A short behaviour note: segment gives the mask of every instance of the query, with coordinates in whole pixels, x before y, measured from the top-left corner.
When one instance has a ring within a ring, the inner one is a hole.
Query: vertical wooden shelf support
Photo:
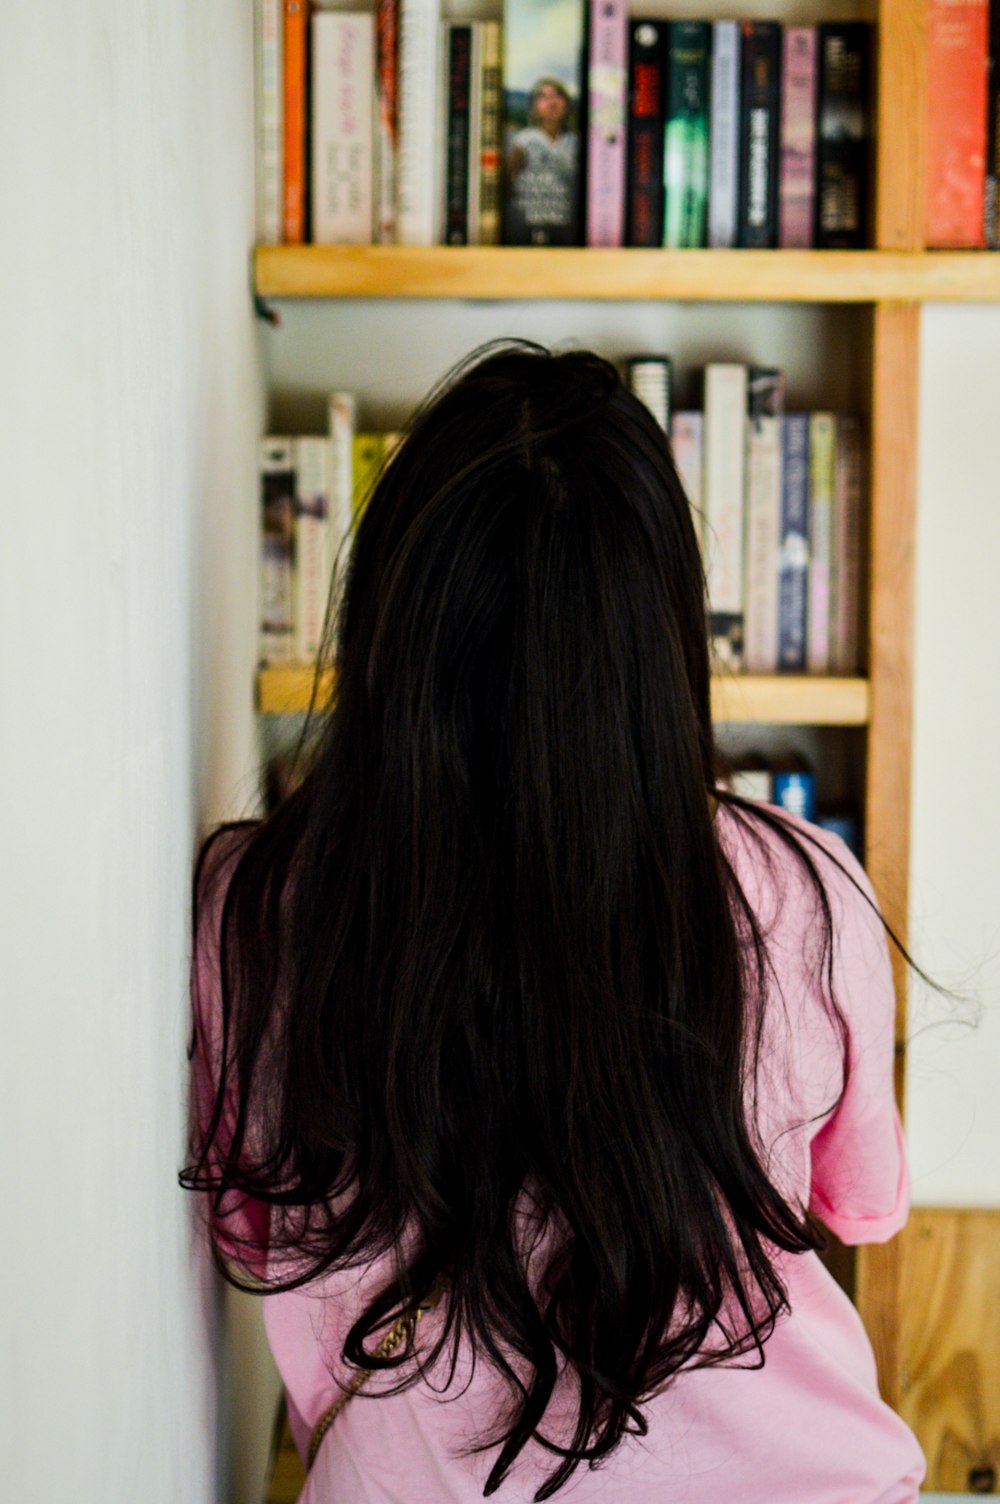
[[[872,693],[865,803],[866,863],[886,921],[905,945],[907,932],[912,738],[914,557],[916,507],[920,329],[920,304],[884,301],[875,305],[872,370],[869,667]],[[875,241],[879,249],[913,252],[923,250],[925,213],[926,66],[927,0],[879,0]],[[883,1398],[897,1410],[901,1400],[903,1236],[857,1250],[854,1298],[874,1347]],[[896,1094],[903,1105],[906,977],[904,964],[893,950],[893,968],[896,991]]]

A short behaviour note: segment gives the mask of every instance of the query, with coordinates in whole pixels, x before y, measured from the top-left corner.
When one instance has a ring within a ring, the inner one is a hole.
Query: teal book
[[[709,76],[711,53],[711,25],[706,22],[677,21],[669,23],[664,168],[665,202],[664,245],[673,248],[696,248],[705,246],[709,189]]]

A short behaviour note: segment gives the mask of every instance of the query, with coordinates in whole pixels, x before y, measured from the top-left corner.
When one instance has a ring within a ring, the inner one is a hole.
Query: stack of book
[[[260,663],[267,666],[315,662],[323,639],[334,563],[342,564],[354,527],[382,469],[398,441],[400,435],[356,431],[354,398],[350,393],[336,392],[328,398],[329,429],[328,436],[269,436],[260,440],[258,455],[261,532],[261,572]]]
[[[933,248],[1000,248],[1000,0],[928,0],[927,31],[927,131],[925,240]]]
[[[257,0],[257,238],[263,243],[495,244],[851,248],[867,244],[870,190],[872,27],[858,21],[787,27],[764,21],[690,21],[629,18],[626,0],[504,0],[502,21],[441,21],[440,0],[374,0],[374,10],[336,10],[304,0]]]
[[[671,410],[672,368],[670,359],[646,357],[628,362],[628,381],[669,434],[673,459],[693,509],[702,545],[709,595],[712,644],[717,668],[736,671],[852,674],[860,665],[864,494],[863,424],[858,417],[830,412],[785,413],[783,374],[776,369],[718,362],[705,367],[699,383],[704,399],[700,410]]]

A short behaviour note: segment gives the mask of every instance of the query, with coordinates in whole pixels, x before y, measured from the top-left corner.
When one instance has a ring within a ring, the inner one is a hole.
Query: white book
[[[265,666],[293,662],[293,559],[295,479],[293,445],[289,438],[267,437],[260,441],[258,451],[260,510],[260,660]]]
[[[744,600],[744,511],[748,378],[747,366],[733,363],[714,363],[705,367],[704,440],[704,548],[710,612],[710,630],[715,660],[721,668],[740,669],[743,664]]]
[[[833,413],[815,412],[810,415],[809,560],[807,600],[807,623],[806,662],[809,673],[827,673],[831,668],[830,583],[835,487],[835,453],[837,420]]]
[[[779,590],[782,506],[782,434],[783,382],[779,372],[753,369],[750,374],[750,394],[747,451],[746,506],[744,661],[747,671],[755,673],[776,673],[778,666],[779,638]]]
[[[262,244],[279,244],[282,238],[283,176],[283,119],[282,64],[283,11],[282,0],[255,0],[255,100],[256,146],[255,198],[256,240]]]
[[[863,451],[861,421],[852,415],[837,418],[835,462],[835,492],[831,573],[831,668],[834,673],[853,674],[859,669],[862,545]]]
[[[371,13],[322,11],[314,13],[311,24],[312,139],[311,143],[312,239],[316,244],[366,244],[372,241],[374,141],[376,111],[374,18]]]
[[[699,411],[680,410],[671,416],[670,440],[674,464],[692,509],[692,518],[700,545],[703,549],[702,511],[703,507],[703,439],[704,435],[703,414]]]
[[[739,137],[740,31],[737,21],[716,21],[713,25],[710,99],[710,178],[708,224],[709,247],[735,247],[737,240]]]
[[[400,0],[398,19],[397,239],[400,244],[427,245],[434,243],[437,215],[436,168],[440,89],[439,46],[440,0]]]
[[[340,560],[341,548],[349,537],[353,522],[354,497],[353,446],[356,416],[354,395],[348,392],[337,391],[330,394],[328,401],[328,430],[330,447],[329,504],[330,550],[331,563]]]
[[[295,515],[293,590],[294,657],[297,662],[312,662],[317,658],[322,640],[330,577],[329,554],[329,440],[322,437],[303,437],[294,440],[295,494]]]

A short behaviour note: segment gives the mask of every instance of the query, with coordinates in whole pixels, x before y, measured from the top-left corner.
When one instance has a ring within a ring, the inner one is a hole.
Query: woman
[[[506,162],[506,178],[508,193],[505,238],[510,244],[573,244],[579,237],[580,182],[579,177],[579,133],[570,127],[572,101],[565,84],[552,76],[538,80],[532,89],[528,124],[513,135]]]
[[[420,414],[369,501],[357,534],[336,634],[337,697],[305,781],[266,822],[228,828],[206,845],[197,874],[193,1158],[183,1183],[208,1193],[213,1244],[230,1280],[269,1292],[264,1314],[300,1450],[314,1443],[307,1504],[545,1499],[823,1504],[903,1504],[916,1499],[924,1462],[910,1430],[879,1400],[872,1351],[856,1313],[817,1258],[822,1221],[848,1243],[888,1239],[906,1220],[908,1181],[892,1087],[893,997],[884,932],[864,873],[837,838],[716,788],[702,568],[688,505],[657,424],[602,359],[517,346],[472,363]]]

